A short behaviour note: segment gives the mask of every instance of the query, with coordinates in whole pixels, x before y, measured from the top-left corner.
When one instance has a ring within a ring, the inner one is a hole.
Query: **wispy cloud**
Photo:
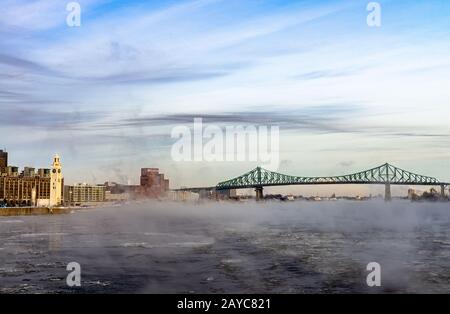
[[[346,69],[326,70],[322,70],[303,73],[296,75],[293,76],[294,79],[307,80],[312,80],[326,78],[338,78],[340,77],[354,75],[362,72],[364,68],[348,68]]]
[[[50,68],[40,64],[36,62],[31,61],[21,58],[4,54],[0,54],[0,65],[6,73],[9,70],[6,68],[18,69],[26,71],[26,73],[32,73],[45,75],[50,76],[64,77],[62,74],[55,71]],[[11,75],[8,79],[14,79]]]
[[[22,108],[14,106],[16,107],[0,107],[0,126],[4,128],[9,127],[13,128],[17,127],[33,129],[34,128],[55,129],[69,129],[72,127],[97,120],[102,117],[105,117],[105,114],[94,112],[59,112],[43,110],[38,107],[34,108]]]

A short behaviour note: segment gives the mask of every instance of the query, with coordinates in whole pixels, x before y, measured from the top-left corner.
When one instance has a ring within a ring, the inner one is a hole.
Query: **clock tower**
[[[58,206],[62,205],[63,178],[61,167],[60,158],[57,154],[53,157],[52,169],[51,169],[50,192],[50,206]]]

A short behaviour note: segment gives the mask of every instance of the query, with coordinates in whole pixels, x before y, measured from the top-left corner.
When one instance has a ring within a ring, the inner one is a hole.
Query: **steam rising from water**
[[[297,293],[329,292],[334,293],[361,292],[450,292],[450,203],[412,203],[405,201],[387,203],[375,201],[365,202],[304,202],[285,203],[210,203],[196,204],[152,202],[115,207],[77,211],[72,215],[0,218],[0,291],[13,293],[56,292],[146,292],[161,293],[200,292],[248,293],[252,292]],[[77,289],[65,287],[66,265],[73,261],[80,263],[82,270],[82,287]],[[371,261],[381,264],[382,288],[369,288],[366,284],[366,265]]]

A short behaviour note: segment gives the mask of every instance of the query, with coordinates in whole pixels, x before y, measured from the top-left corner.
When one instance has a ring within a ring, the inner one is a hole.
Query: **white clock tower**
[[[50,206],[58,206],[62,204],[63,181],[63,177],[61,168],[60,157],[56,154],[53,159],[52,167],[51,171],[50,190]]]

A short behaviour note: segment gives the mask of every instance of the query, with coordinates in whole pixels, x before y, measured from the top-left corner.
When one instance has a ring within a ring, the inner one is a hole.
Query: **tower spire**
[[[63,182],[62,167],[59,155],[55,153],[53,160],[51,172],[50,191],[50,206],[60,206],[63,201],[62,197],[63,191]]]

